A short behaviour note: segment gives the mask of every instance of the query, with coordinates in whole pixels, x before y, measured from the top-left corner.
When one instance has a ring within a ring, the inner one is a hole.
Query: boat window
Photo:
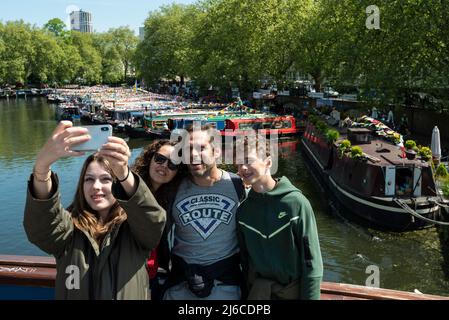
[[[282,121],[274,121],[271,127],[273,129],[279,129],[283,128],[283,124],[284,125]]]
[[[284,120],[286,121],[283,121],[283,128],[291,128],[292,126],[292,122],[288,120]]]
[[[167,125],[165,121],[154,121],[153,124],[153,128],[156,129],[164,129],[168,126]]]
[[[271,127],[271,123],[269,122],[264,122],[262,126],[262,129],[270,129]]]
[[[396,195],[399,196],[411,196],[413,192],[413,173],[412,169],[408,168],[397,168],[396,171]]]
[[[253,123],[251,122],[243,122],[238,124],[238,128],[241,130],[249,129],[253,129]]]
[[[212,127],[212,128],[216,129],[217,125],[217,123],[213,121],[209,122],[206,123]]]
[[[274,121],[271,126],[272,129],[287,129],[292,127],[292,125],[291,121],[287,120],[277,120],[279,121]]]

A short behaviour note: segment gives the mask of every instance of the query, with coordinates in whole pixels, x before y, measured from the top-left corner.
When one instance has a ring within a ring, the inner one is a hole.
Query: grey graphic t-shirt
[[[237,194],[229,173],[223,170],[222,178],[212,186],[206,187],[198,186],[189,179],[184,179],[178,190],[173,207],[172,215],[175,222],[174,245],[172,252],[176,255],[183,258],[188,264],[195,264],[208,265],[228,257],[238,252],[238,246],[236,230],[236,219],[235,221],[236,210],[239,204]]]

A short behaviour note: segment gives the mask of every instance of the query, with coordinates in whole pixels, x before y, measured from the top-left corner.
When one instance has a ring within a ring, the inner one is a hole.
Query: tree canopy
[[[0,23],[0,84],[20,82],[60,83],[79,82],[89,84],[101,82],[112,83],[123,81],[134,74],[151,86],[162,80],[178,80],[191,79],[204,88],[215,86],[224,90],[237,86],[244,92],[249,92],[262,81],[272,82],[281,87],[289,84],[288,72],[293,71],[312,79],[317,89],[324,85],[382,91],[382,99],[388,100],[406,91],[421,90],[449,94],[449,38],[446,15],[449,10],[449,1],[405,0],[378,0],[375,7],[369,0],[203,0],[191,5],[171,4],[149,13],[145,23],[145,37],[140,43],[128,27],[112,29],[104,33],[84,34],[66,30],[61,19],[51,19],[42,29],[19,21]],[[370,27],[368,21],[379,21],[379,27]],[[373,20],[373,12],[380,13]]]
[[[379,14],[380,28],[369,28],[368,23],[372,17],[372,1],[334,0],[207,0],[189,6],[177,5],[167,6],[149,14],[145,24],[145,40],[139,44],[137,52],[137,72],[150,83],[165,79],[188,77],[205,86],[237,86],[248,91],[262,79],[267,79],[282,86],[288,81],[286,75],[289,70],[311,77],[318,89],[324,84],[331,84],[338,87],[350,86],[368,89],[376,88],[383,91],[385,99],[392,96],[398,96],[403,90],[448,88],[449,48],[446,15],[449,5],[446,1],[407,0],[382,0],[376,2]]]
[[[0,85],[21,83],[44,84],[60,84],[75,83],[86,84],[109,83],[118,83],[126,80],[126,76],[133,75],[134,69],[132,62],[135,49],[138,39],[128,27],[122,27],[103,33],[88,34],[75,31],[67,31],[64,22],[57,18],[50,20],[41,28],[26,23],[22,21],[9,21],[4,24],[0,24]]]

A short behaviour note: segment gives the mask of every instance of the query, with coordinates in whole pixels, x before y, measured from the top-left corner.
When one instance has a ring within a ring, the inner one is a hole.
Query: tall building
[[[91,33],[93,32],[92,21],[92,14],[88,12],[80,10],[81,11],[74,11],[70,13],[71,30],[79,31],[80,32]]]
[[[139,27],[139,37],[141,41],[143,41],[145,36],[145,27]]]

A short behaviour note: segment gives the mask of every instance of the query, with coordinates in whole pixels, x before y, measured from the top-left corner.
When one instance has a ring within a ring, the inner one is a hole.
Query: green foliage
[[[130,29],[123,27],[111,30],[106,33],[96,34],[90,34],[65,30],[65,23],[56,18],[48,21],[43,28],[32,26],[21,21],[8,22],[4,25],[0,23],[0,85],[8,83],[13,85],[17,82],[26,83],[46,83],[51,85],[65,83],[97,84],[103,81],[108,82],[119,82],[134,73],[134,66],[132,62],[136,45],[138,40]]]
[[[426,161],[431,159],[432,155],[431,149],[427,147],[421,147],[418,154],[420,155],[423,160],[427,160]]]
[[[351,147],[351,142],[349,140],[345,139],[346,140],[342,140],[339,145],[339,149],[346,150],[350,149]]]
[[[438,177],[443,178],[447,178],[449,175],[448,171],[446,167],[443,163],[441,163],[436,170],[435,175]]]
[[[0,61],[2,61],[4,66],[4,75],[3,79],[0,79],[0,83],[8,83],[13,84],[17,82],[22,82],[23,84],[31,73],[31,64],[35,57],[35,49],[33,45],[33,40],[32,35],[35,28],[28,24],[26,24],[22,21],[18,21],[14,22],[7,22],[1,30],[0,38],[4,45],[4,49],[0,57]]]
[[[367,15],[364,9],[373,3],[368,0],[206,0],[190,5],[171,4],[150,13],[145,23],[145,39],[139,43],[129,28],[113,29],[106,33],[86,36],[86,40],[65,29],[64,23],[59,19],[52,19],[40,29],[20,21],[0,23],[0,83],[9,83],[33,81],[49,82],[78,81],[88,83],[119,81],[135,73],[149,84],[164,79],[183,79],[187,76],[207,89],[212,85],[223,90],[238,86],[242,93],[252,91],[264,79],[277,84],[279,89],[290,80],[288,74],[298,74],[312,77],[318,89],[327,82],[332,85],[354,84],[366,93],[365,98],[373,100],[373,106],[398,101],[403,91],[426,91],[430,88],[449,88],[449,62],[448,58],[449,39],[446,14],[449,10],[449,1],[426,1],[420,0],[382,1],[377,4],[381,12],[380,29],[368,29],[365,25]],[[371,95],[373,87],[377,92]]]
[[[327,126],[325,122],[320,120],[318,120],[315,126],[318,132],[322,133],[320,134],[325,134],[327,130],[328,127]]]
[[[443,195],[445,198],[449,198],[449,182],[446,182],[442,188]]]
[[[351,156],[353,159],[357,159],[361,157],[362,157],[363,153],[363,151],[361,147],[359,146],[353,146],[351,149]]]
[[[319,120],[317,116],[313,115],[311,115],[307,118],[309,119],[307,120],[315,126],[318,121]]]
[[[91,34],[72,31],[70,36],[72,44],[78,49],[79,55],[81,58],[82,63],[77,73],[77,77],[74,81],[81,84],[90,85],[96,84],[102,82],[101,75],[102,67],[101,62],[101,58],[100,53],[95,49],[93,41],[93,37]]]
[[[417,146],[415,141],[413,140],[407,140],[405,143],[406,150],[407,149],[413,149]]]
[[[198,55],[197,49],[192,46],[193,26],[198,27],[200,13],[197,7],[192,5],[188,6],[184,5],[173,4],[161,7],[159,11],[151,12],[145,23],[145,37],[143,41],[138,44],[134,60],[137,70],[138,75],[144,78],[147,83],[151,84],[155,84],[162,79],[175,79],[178,75],[183,81],[183,78],[192,74],[192,69],[196,60],[201,59]],[[214,74],[215,77],[220,74]]]
[[[335,142],[339,138],[340,134],[337,130],[332,129],[328,129],[326,132],[326,139],[328,143],[332,143]]]
[[[65,23],[60,19],[58,18],[54,18],[50,20],[44,25],[44,29],[48,30],[49,32],[53,33],[54,36],[59,37],[64,37],[69,33],[67,32]]]
[[[118,57],[122,64],[123,74],[123,80],[126,80],[126,78],[129,74],[132,68],[134,68],[134,61],[133,63],[135,53],[138,43],[138,38],[135,36],[133,31],[127,27],[121,27],[109,30],[107,33],[111,35],[110,39],[111,39],[110,43],[116,53],[112,55],[113,61],[116,61]]]
[[[126,81],[127,77],[134,73],[135,69],[135,57],[138,39],[128,27],[119,27],[121,28],[111,29],[107,33],[94,34],[93,39],[93,45],[101,56],[102,72],[102,78],[104,83],[117,83],[122,81]]]
[[[351,143],[350,141],[345,139],[345,140],[340,141],[340,143],[338,147],[338,154],[341,159],[345,153],[351,151]]]

